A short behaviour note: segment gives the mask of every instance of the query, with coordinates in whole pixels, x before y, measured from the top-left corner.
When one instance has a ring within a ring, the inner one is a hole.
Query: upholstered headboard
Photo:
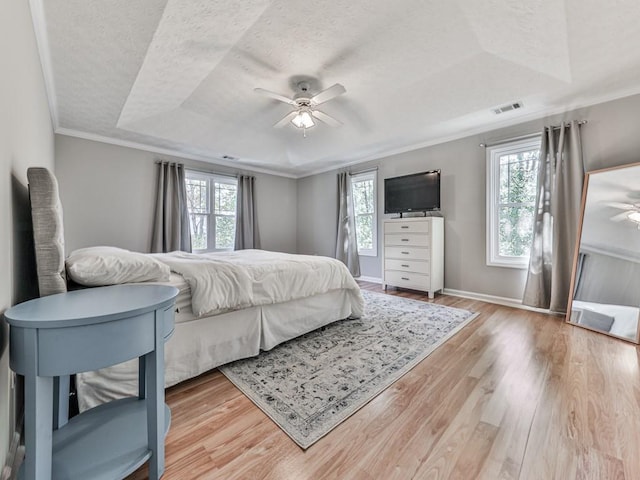
[[[48,169],[40,167],[31,167],[27,172],[33,224],[35,251],[40,297],[67,291],[65,267],[65,255],[62,208],[60,200],[57,180]]]

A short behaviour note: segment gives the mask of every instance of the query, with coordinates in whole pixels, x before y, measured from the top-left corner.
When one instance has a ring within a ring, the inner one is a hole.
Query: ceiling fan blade
[[[611,217],[610,218],[611,221],[615,222],[619,222],[624,220],[627,219],[631,212],[627,211],[624,211],[624,212],[617,214]]]
[[[261,88],[255,88],[254,91],[258,93],[279,101],[292,105],[296,105],[295,101],[289,98],[274,92],[269,91]]]
[[[325,123],[333,127],[338,127],[342,125],[342,122],[341,122],[334,118],[328,115],[321,111],[316,110],[312,110],[311,112],[312,116]]]
[[[298,112],[296,111],[292,111],[283,118],[280,121],[273,125],[275,129],[276,128],[280,128],[284,126],[288,123],[296,116]]]
[[[337,83],[332,86],[317,94],[310,99],[313,105],[317,105],[321,104],[338,96],[346,92],[345,87],[338,83]]]
[[[632,204],[628,203],[614,202],[610,202],[606,204],[608,205],[606,206],[612,207],[617,209],[628,210],[632,210],[636,208],[636,206]]]

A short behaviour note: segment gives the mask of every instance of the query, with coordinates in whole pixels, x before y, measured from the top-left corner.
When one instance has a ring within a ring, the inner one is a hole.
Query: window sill
[[[515,269],[526,270],[528,269],[528,262],[525,264],[520,263],[498,262],[487,262],[486,265],[490,267],[498,267]]]
[[[233,248],[230,248],[226,249],[211,249],[195,250],[197,249],[192,250],[192,253],[199,254],[207,253],[224,252],[229,252],[234,250]]]
[[[358,254],[359,256],[372,257],[378,257],[377,252],[360,252],[359,250]]]

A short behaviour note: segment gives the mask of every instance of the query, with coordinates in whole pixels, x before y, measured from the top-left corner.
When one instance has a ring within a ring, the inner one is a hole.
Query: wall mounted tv
[[[408,212],[433,211],[440,210],[440,170],[434,170],[399,177],[387,178],[384,182],[385,214],[402,213]]]

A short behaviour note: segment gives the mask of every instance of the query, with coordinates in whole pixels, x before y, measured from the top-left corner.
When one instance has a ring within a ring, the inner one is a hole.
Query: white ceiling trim
[[[46,23],[43,4],[43,0],[29,0],[29,2],[34,30],[42,70],[52,123],[54,131],[58,128],[59,123],[58,120],[57,101],[55,93],[55,86],[52,67],[50,49],[47,33]]]
[[[626,261],[629,261],[635,263],[640,263],[640,255],[636,252],[622,248],[614,247],[609,245],[585,244],[584,243],[580,245],[580,251],[602,255],[611,257]]]
[[[291,174],[270,169],[250,166],[243,166],[220,159],[190,154],[176,150],[160,148],[136,142],[128,141],[67,128],[57,127],[54,131],[58,134],[132,148],[182,158],[213,163],[243,171],[250,171],[288,178],[298,179],[329,172],[388,157],[481,134],[517,125],[555,115],[572,112],[572,111],[634,95],[640,94],[640,85],[632,89],[620,91],[574,104],[569,107],[543,110],[502,122],[475,129],[465,130],[453,135],[434,138],[434,139],[396,149],[387,150],[350,161],[338,166],[334,165],[326,168],[322,168],[299,174]]]
[[[413,143],[400,148],[388,149],[350,161],[338,166],[334,165],[298,174],[287,173],[271,169],[233,163],[217,157],[207,157],[149,145],[86,132],[79,130],[60,127],[55,86],[44,9],[43,0],[29,0],[32,18],[50,112],[54,132],[58,134],[132,148],[170,156],[206,162],[228,167],[241,171],[247,171],[297,179],[328,172],[391,156],[472,136],[540,119],[549,116],[567,113],[582,108],[634,95],[640,94],[640,85],[627,89],[620,90],[596,97],[589,97],[559,108],[544,109],[525,115],[473,129],[464,130],[454,134],[437,137],[423,142]]]
[[[567,113],[583,108],[635,95],[640,94],[640,85],[627,90],[622,90],[602,96],[589,99],[568,106],[552,109],[541,110],[527,115],[516,117],[511,120],[481,127],[474,129],[468,129],[452,135],[439,137],[423,142],[412,144],[396,149],[387,150],[348,162],[338,167],[334,166],[315,170],[302,174],[295,178],[302,178],[328,172],[342,168],[351,166],[400,154],[473,136],[541,119],[550,116]]]
[[[67,128],[57,128],[54,132],[57,134],[125,147],[185,159],[195,160],[231,168],[235,169],[238,173],[247,172],[260,173],[295,179],[300,178],[300,176],[295,175],[252,166],[241,165],[221,159],[191,154],[178,151],[179,150],[166,149],[149,145],[100,135]]]

